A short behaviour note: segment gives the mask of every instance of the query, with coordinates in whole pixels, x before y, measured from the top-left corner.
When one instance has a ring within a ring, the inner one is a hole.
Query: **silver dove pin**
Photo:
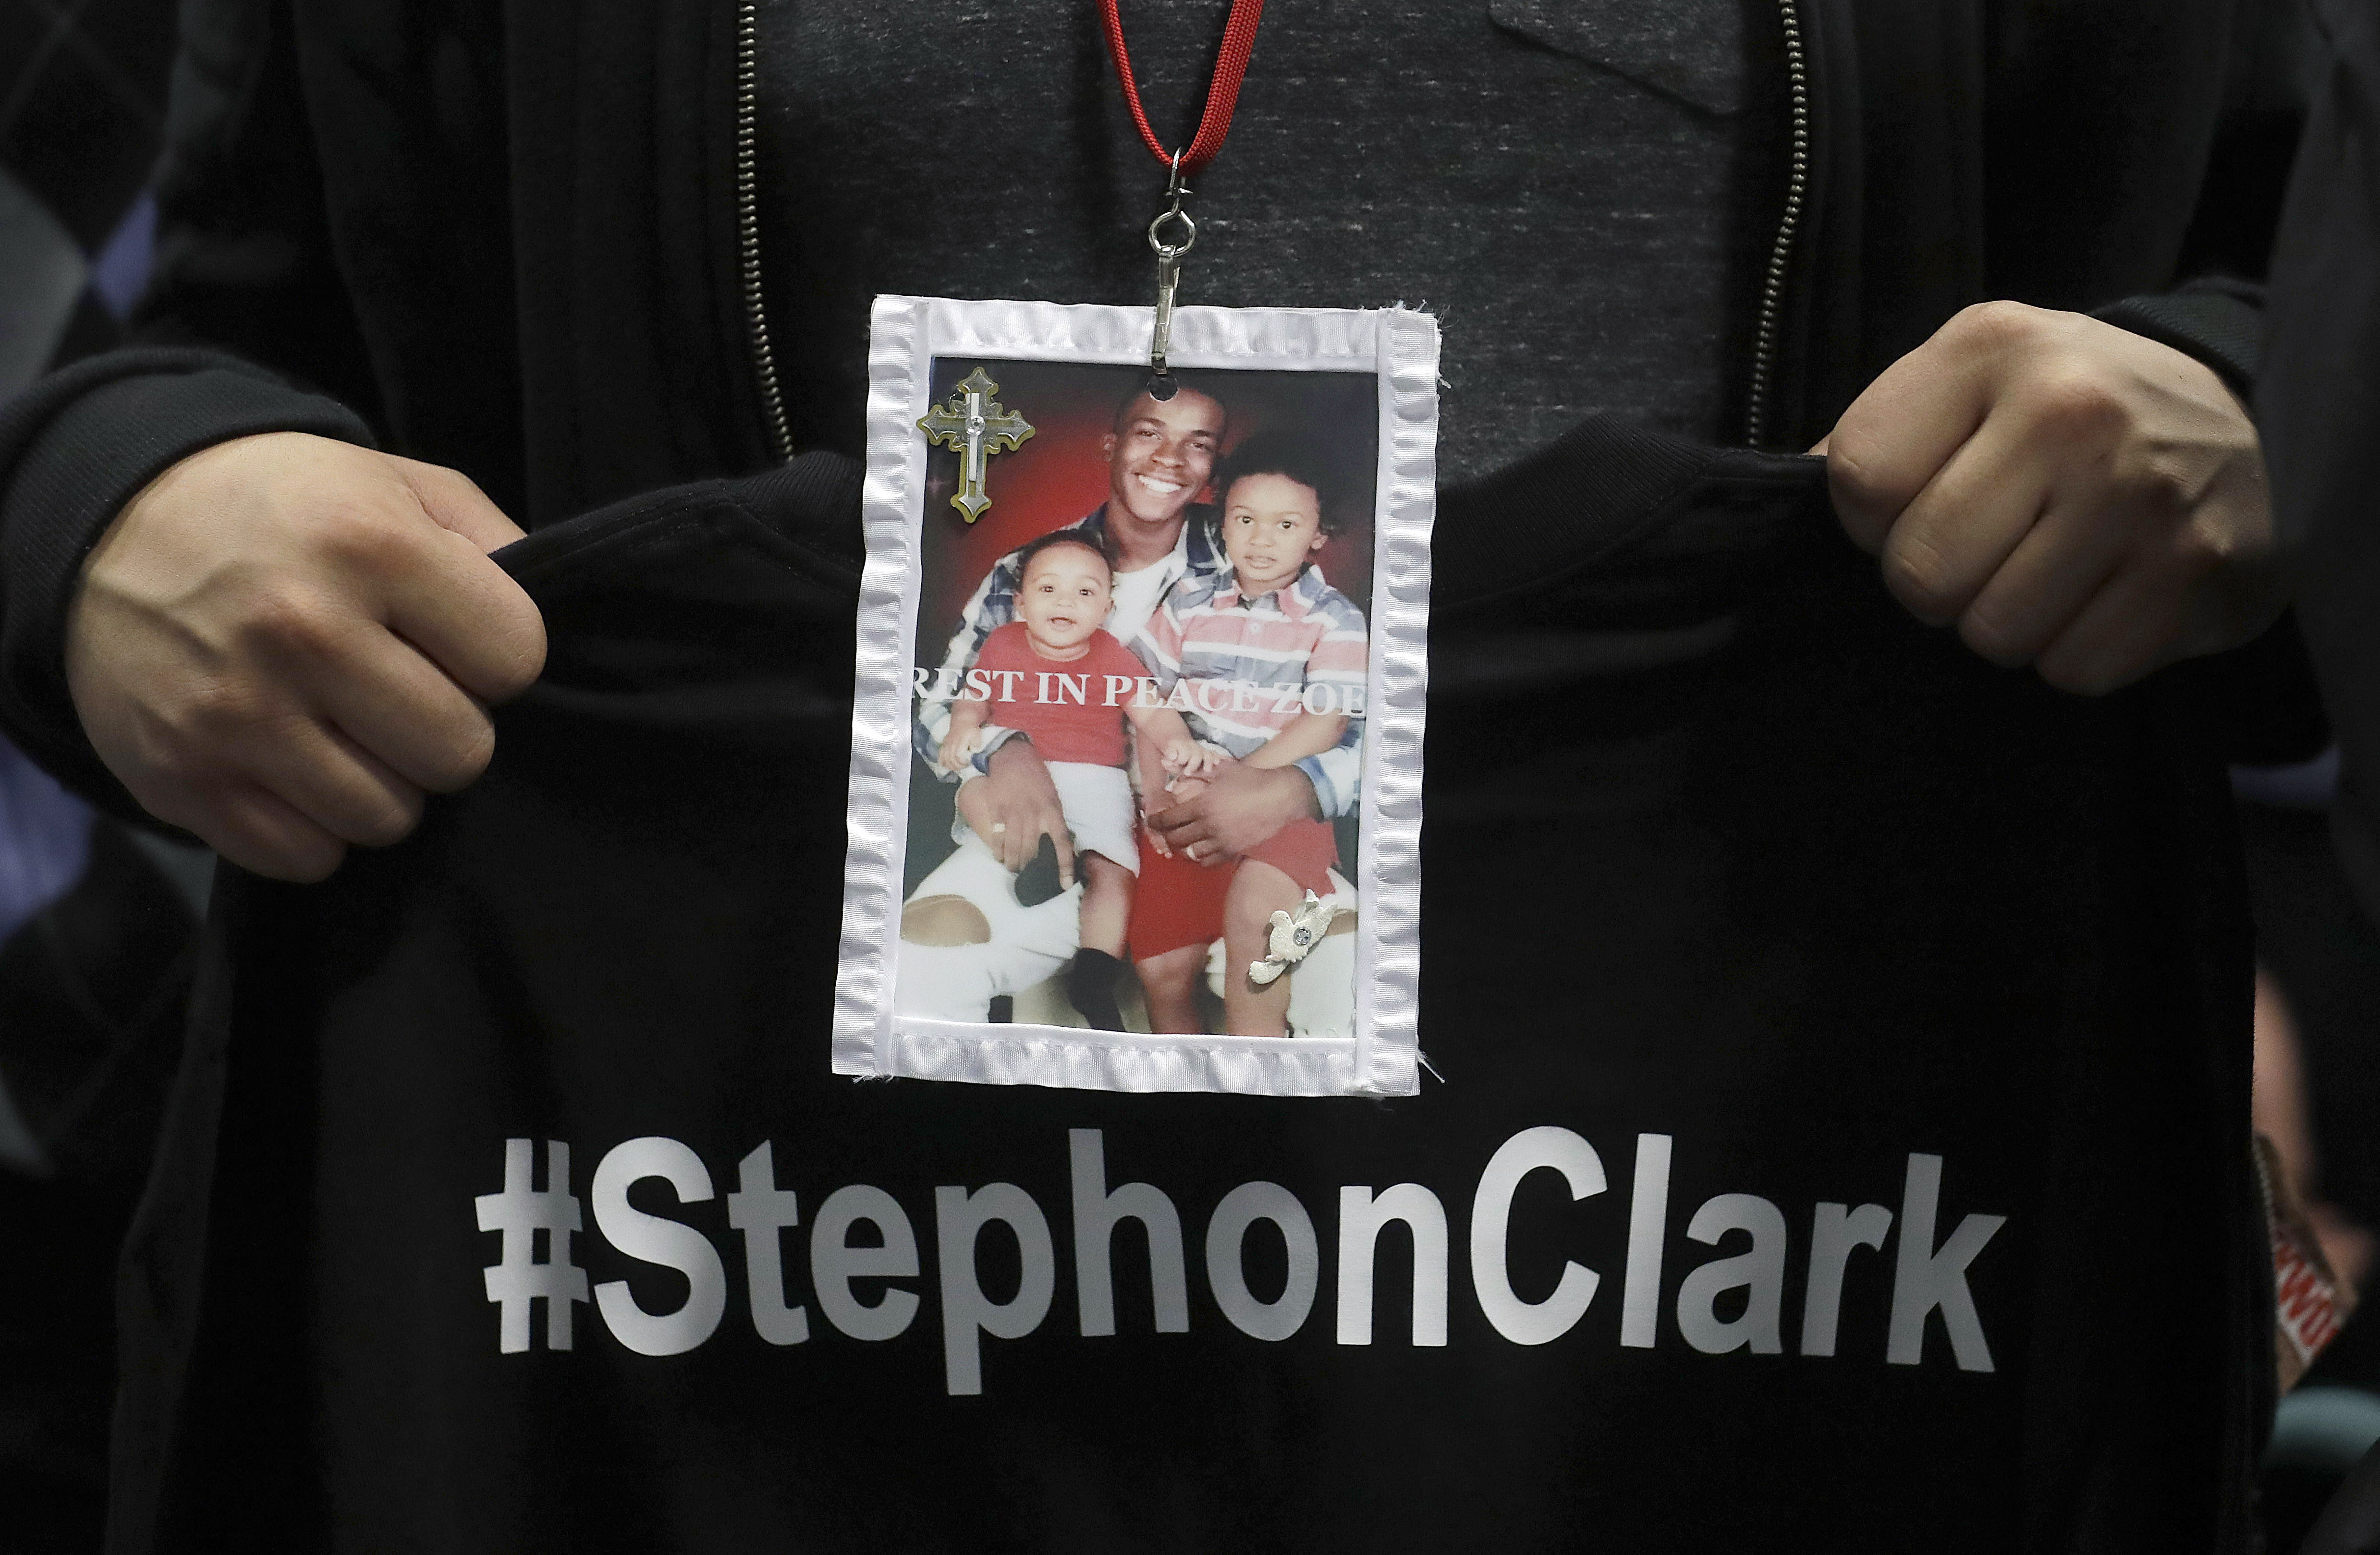
[[[1321,902],[1310,889],[1294,913],[1278,910],[1270,915],[1267,956],[1249,965],[1248,978],[1256,986],[1269,985],[1293,966],[1304,960],[1325,935],[1332,919],[1342,909],[1335,905]]]

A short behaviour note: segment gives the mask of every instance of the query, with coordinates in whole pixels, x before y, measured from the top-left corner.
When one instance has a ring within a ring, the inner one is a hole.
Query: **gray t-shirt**
[[[1516,459],[1595,411],[1699,439],[1731,440],[1740,418],[1759,269],[1784,195],[1781,27],[1769,0],[1501,0],[1486,6],[1417,3],[1368,6],[1281,0],[1267,10],[1229,139],[1190,202],[1201,229],[1179,299],[1186,305],[1427,306],[1445,322],[1441,477],[1455,482]],[[795,444],[860,451],[868,300],[879,292],[1145,304],[1155,276],[1143,229],[1160,205],[1164,176],[1130,124],[1089,3],[763,0],[759,14],[765,249],[774,336]],[[1126,30],[1151,123],[1171,144],[1190,139],[1226,9],[1222,0],[1126,5]]]

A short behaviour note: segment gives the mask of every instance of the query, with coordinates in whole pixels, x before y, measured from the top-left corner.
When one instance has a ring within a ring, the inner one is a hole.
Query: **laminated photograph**
[[[1170,349],[1152,370],[1151,309],[890,297],[874,306],[845,897],[832,1063],[837,1074],[1102,1089],[1304,1096],[1412,1094],[1418,1085],[1419,832],[1439,348],[1435,320],[1416,311],[1184,308],[1172,315]]]

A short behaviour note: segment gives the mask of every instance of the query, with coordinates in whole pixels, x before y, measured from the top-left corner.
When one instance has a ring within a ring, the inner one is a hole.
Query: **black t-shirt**
[[[2222,780],[2174,677],[2092,701],[1989,667],[1900,614],[1828,516],[1815,461],[1702,453],[1592,424],[1440,516],[1425,837],[1423,1046],[1439,1078],[1401,1101],[1098,1093],[830,1076],[856,550],[850,478],[824,461],[657,496],[541,532],[502,554],[545,611],[552,650],[540,686],[502,712],[495,766],[399,848],[359,856],[320,888],[230,881],[157,1183],[129,1248],[116,1548],[401,1550],[1836,1549],[2240,1549],[2265,1341],[2247,1152],[2246,955]],[[1530,523],[1562,491],[1570,522]]]

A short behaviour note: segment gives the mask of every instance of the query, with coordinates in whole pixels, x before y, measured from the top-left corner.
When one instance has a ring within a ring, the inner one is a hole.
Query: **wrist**
[[[1293,764],[1273,770],[1277,775],[1274,780],[1288,820],[1320,819],[1321,814],[1318,797],[1311,781],[1300,767]]]

